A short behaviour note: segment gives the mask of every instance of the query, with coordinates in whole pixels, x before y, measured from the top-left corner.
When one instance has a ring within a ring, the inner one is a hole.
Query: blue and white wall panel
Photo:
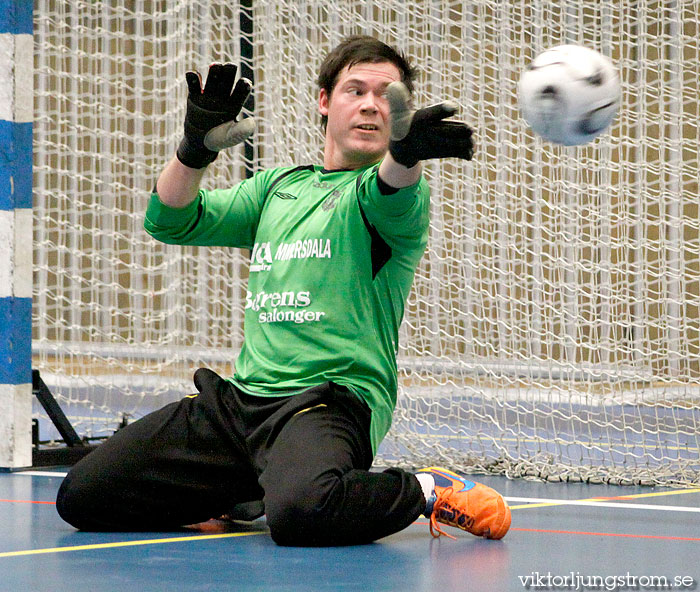
[[[31,314],[32,290],[32,163],[33,72],[32,0],[0,0],[0,468],[11,469],[32,466],[31,431],[32,392],[31,387]]]

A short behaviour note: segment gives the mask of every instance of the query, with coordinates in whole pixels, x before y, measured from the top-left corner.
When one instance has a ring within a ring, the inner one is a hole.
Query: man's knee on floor
[[[93,531],[111,531],[117,529],[104,525],[100,519],[110,517],[112,513],[108,506],[108,497],[100,486],[87,480],[73,477],[70,472],[60,485],[56,500],[56,508],[59,515],[63,520],[78,530]]]
[[[278,544],[288,546],[304,546],[317,544],[315,542],[328,526],[329,515],[332,511],[332,497],[319,491],[301,488],[284,492],[276,492],[272,495],[265,495],[265,508],[267,524],[272,538]]]
[[[57,494],[56,505],[57,512],[62,519],[76,528],[82,528],[82,521],[80,517],[82,504],[81,497],[84,501],[84,496],[81,492],[80,488],[75,486],[74,482],[70,477],[66,477],[61,484]]]

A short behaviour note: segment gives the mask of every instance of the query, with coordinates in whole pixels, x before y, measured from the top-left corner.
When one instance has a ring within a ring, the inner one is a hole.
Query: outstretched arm
[[[251,82],[242,77],[234,86],[237,68],[234,64],[211,64],[207,77],[206,85],[202,87],[202,80],[199,72],[187,72],[188,98],[184,126],[184,135],[174,158],[166,165],[157,182],[156,188],[161,201],[167,205],[178,208],[185,207],[196,198],[202,178],[207,166],[216,159],[219,151],[244,141],[253,133],[255,126],[254,118],[248,118],[238,121],[237,118],[252,88]]]
[[[472,131],[465,123],[446,119],[456,113],[458,107],[455,103],[448,101],[415,111],[410,106],[410,94],[403,82],[392,82],[387,89],[387,97],[389,101],[391,122],[391,135],[388,154],[381,163],[378,174],[387,185],[397,188],[406,187],[417,182],[421,173],[420,161],[429,159],[452,157],[471,160],[473,153]]]
[[[206,168],[196,169],[188,167],[182,163],[177,157],[173,157],[164,168],[159,177],[156,184],[156,191],[162,203],[174,208],[183,208],[190,204],[197,196]]]

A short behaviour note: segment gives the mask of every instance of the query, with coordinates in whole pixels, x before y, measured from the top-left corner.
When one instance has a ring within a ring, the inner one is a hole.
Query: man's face
[[[328,169],[357,168],[377,162],[383,157],[388,148],[390,128],[388,101],[385,96],[386,88],[391,82],[401,80],[400,71],[392,62],[361,63],[342,69],[330,96],[322,88],[319,97],[319,111],[328,117],[324,158],[324,167]]]

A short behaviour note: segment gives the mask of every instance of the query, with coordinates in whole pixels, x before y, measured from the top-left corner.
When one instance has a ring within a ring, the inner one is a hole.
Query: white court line
[[[700,507],[671,506],[663,505],[638,504],[619,502],[606,502],[575,500],[570,500],[539,498],[513,497],[505,497],[506,501],[511,502],[539,503],[550,504],[553,506],[562,505],[621,508],[633,509],[671,511],[690,512],[700,513]]]
[[[23,475],[45,477],[65,477],[67,474],[67,472],[60,472],[38,471],[18,471],[10,474],[17,475]]]

